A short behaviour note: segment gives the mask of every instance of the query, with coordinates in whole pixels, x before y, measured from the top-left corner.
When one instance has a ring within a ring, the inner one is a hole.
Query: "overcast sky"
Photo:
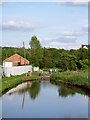
[[[87,2],[79,2],[75,1],[76,2],[36,2],[11,2],[6,2],[3,4],[2,5],[2,24],[0,26],[3,26],[2,39],[3,40],[2,43],[3,46],[9,46],[22,47],[23,43],[24,40],[25,42],[25,47],[27,48],[29,47],[29,43],[33,35],[36,35],[37,37],[40,41],[42,46],[45,47],[51,47],[69,49],[76,49],[80,48],[81,44],[88,44],[88,7]],[[1,22],[1,20],[0,19],[0,24]],[[1,10],[1,6],[0,8]]]

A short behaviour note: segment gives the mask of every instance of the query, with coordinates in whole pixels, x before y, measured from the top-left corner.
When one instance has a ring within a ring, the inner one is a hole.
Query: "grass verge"
[[[90,90],[90,85],[88,81],[88,71],[84,72],[82,71],[78,72],[76,71],[71,71],[69,72],[62,72],[58,74],[58,73],[53,74],[50,76],[50,80],[52,80],[57,81],[62,83],[67,84],[78,86],[80,86]]]
[[[1,83],[2,81],[2,88],[1,93],[4,93],[10,89],[18,85],[19,84],[21,84],[23,79],[36,78],[40,75],[36,74],[32,74],[31,76],[25,76],[25,74],[21,74],[23,75],[19,75],[10,77],[2,78],[2,80],[0,80]]]

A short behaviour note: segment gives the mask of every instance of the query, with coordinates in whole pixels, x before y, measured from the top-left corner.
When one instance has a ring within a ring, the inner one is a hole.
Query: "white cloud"
[[[78,44],[68,43],[60,42],[54,41],[49,43],[49,47],[58,48],[60,48],[63,49],[61,48],[66,49],[77,49],[81,47],[82,46]]]
[[[76,37],[75,36],[71,36],[67,35],[69,36],[64,36],[64,38],[71,39],[76,39]]]
[[[34,25],[28,22],[24,22],[22,21],[17,23],[14,21],[8,21],[10,22],[6,22],[2,23],[2,30],[16,31],[29,31],[33,30],[37,28],[40,28],[42,26]]]
[[[69,6],[88,6],[88,3],[86,2],[58,2],[57,4]]]
[[[76,30],[78,31],[68,32],[63,32],[63,35],[66,36],[71,36],[75,37],[84,35],[88,34],[87,33],[86,29],[85,31],[83,30]],[[88,30],[88,29],[87,28],[87,30]]]
[[[49,44],[47,44],[47,47],[61,48],[66,49],[77,49],[81,47],[81,43],[79,37],[81,37],[87,35],[88,35],[88,25],[85,25],[83,26],[79,29],[72,31],[68,31],[56,34],[55,35],[53,38],[53,39],[48,38],[50,39],[48,39],[49,41],[48,40]]]
[[[41,43],[42,42],[46,42],[57,41],[64,43],[62,42],[67,43],[72,43],[76,41],[76,37],[75,36],[71,36],[67,35],[68,36],[61,36],[57,37],[57,36],[53,38],[51,37],[52,38],[47,37],[42,39],[40,38]]]
[[[62,42],[67,43],[71,43],[76,42],[76,38],[77,39],[75,36],[71,36],[67,35],[69,36],[64,36],[56,38],[54,39],[53,37],[52,41],[58,41],[64,43]]]
[[[88,6],[88,4],[89,0],[81,0],[83,1],[79,0],[63,0],[65,1],[60,1],[56,3],[60,5],[71,6]]]
[[[47,42],[52,40],[52,38],[47,37],[43,39],[40,40],[42,41],[46,41]]]
[[[85,25],[83,26],[79,29],[72,31],[68,31],[60,33],[54,34],[55,35],[54,36],[50,38],[51,37],[48,38],[41,39],[42,42],[46,41],[45,42],[47,43],[46,46],[49,47],[61,48],[68,49],[77,49],[81,47],[81,45],[82,41],[80,41],[80,37],[87,35],[88,35],[88,27],[89,26]],[[51,36],[53,35],[53,34],[52,32]],[[86,40],[88,41],[87,38]]]
[[[2,0],[0,3],[1,4],[5,3],[6,2],[56,2],[58,4],[70,6],[87,6],[89,1],[90,0]]]
[[[90,23],[85,25],[84,24],[83,29],[87,29],[88,31],[88,27],[90,30]]]
[[[90,29],[90,24],[89,27],[87,23],[86,25],[84,25],[80,28],[75,29],[72,31],[68,31],[70,30],[62,32],[55,33],[57,32],[50,33],[51,37],[52,35],[54,40],[54,37],[56,39],[61,38],[70,38],[75,39],[75,38],[83,36],[88,35],[88,26]],[[58,38],[56,38],[56,37],[57,37]]]

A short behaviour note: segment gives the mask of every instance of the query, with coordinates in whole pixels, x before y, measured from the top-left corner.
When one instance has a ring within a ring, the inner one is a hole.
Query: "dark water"
[[[2,108],[3,118],[88,118],[88,96],[86,95],[82,95],[85,94],[81,91],[75,88],[71,88],[63,85],[57,85],[51,84],[48,80],[46,81],[36,82],[32,82],[24,83],[9,91],[9,92],[2,96],[2,104],[3,110]]]

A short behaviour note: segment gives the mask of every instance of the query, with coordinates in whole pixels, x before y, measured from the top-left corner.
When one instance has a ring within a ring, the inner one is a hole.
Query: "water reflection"
[[[82,95],[88,95],[86,96],[90,97],[90,92],[88,90],[77,87],[68,85],[66,84],[57,84],[53,82],[50,83],[57,85],[59,87],[58,90],[59,96],[64,97],[68,97],[69,95],[73,96],[77,93],[81,94]]]
[[[31,99],[34,100],[35,100],[38,95],[40,91],[40,81],[35,81],[31,82],[27,82],[17,86],[17,87],[12,89],[8,92],[10,96],[11,95],[14,93],[15,95],[16,93],[20,95],[23,95],[22,108],[23,110],[25,99],[25,94],[28,93]],[[53,84],[58,87],[58,91],[57,91],[59,96],[63,98],[65,98],[69,96],[73,96],[77,93],[85,95],[90,96],[90,93],[87,91],[83,90],[79,88],[74,87],[69,85],[63,84],[59,84],[61,85],[56,84],[53,82],[54,83],[50,82]],[[50,87],[49,84],[50,84],[49,81],[42,81],[41,83],[43,88],[44,88],[48,86]]]
[[[48,81],[44,81],[38,82],[40,81],[28,82],[22,83],[22,84],[17,86],[17,87],[12,89],[2,97],[3,99],[3,116],[7,118],[8,117],[17,117],[24,118],[22,117],[33,118],[52,118],[59,117],[57,118],[68,117],[87,117],[88,115],[88,99],[82,95],[81,94],[84,94],[83,90],[78,89],[76,88],[61,84],[59,85],[51,84],[50,81],[46,80]],[[80,93],[80,94],[76,94],[76,93]],[[38,109],[39,107],[39,111]],[[13,108],[13,112],[12,110]],[[82,112],[81,110],[82,108]]]
[[[40,82],[38,81],[33,81],[35,82],[30,82],[24,83],[11,90],[8,92],[10,96],[11,95],[14,93],[18,93],[19,95],[23,94],[25,97],[25,93],[28,92],[30,96],[31,99],[35,99],[39,93],[40,89]]]
[[[38,95],[40,90],[40,82],[38,81],[33,81],[35,82],[30,82],[24,83],[15,88],[10,91],[9,90],[9,95],[12,95],[14,93],[18,93],[19,95],[23,95],[22,109],[23,109],[25,100],[25,93],[28,92],[30,97],[30,98],[34,100]]]
[[[25,96],[25,93],[28,92],[31,99],[34,100],[38,95],[40,91],[40,81],[35,81],[31,82],[27,82],[20,85],[13,89],[8,92],[10,96],[11,95],[14,93],[19,93],[17,94],[21,95]],[[89,96],[90,98],[90,94],[89,91],[83,89],[68,85],[64,84],[60,84],[60,85],[53,83],[55,82],[50,82],[51,83],[57,86],[58,86],[58,95],[62,97],[68,97],[69,95],[73,96],[77,93]],[[42,85],[44,88],[47,87],[48,84],[49,86],[49,81],[45,82],[47,81],[42,81],[43,84]]]
[[[66,88],[64,87],[59,87],[58,92],[59,92],[59,96],[64,97],[66,97],[70,95],[72,96],[75,95],[75,91],[74,91],[71,89],[67,87]]]
[[[39,93],[40,89],[40,83],[38,82],[33,82],[30,88],[28,88],[29,96],[30,94],[31,99],[35,99]]]

